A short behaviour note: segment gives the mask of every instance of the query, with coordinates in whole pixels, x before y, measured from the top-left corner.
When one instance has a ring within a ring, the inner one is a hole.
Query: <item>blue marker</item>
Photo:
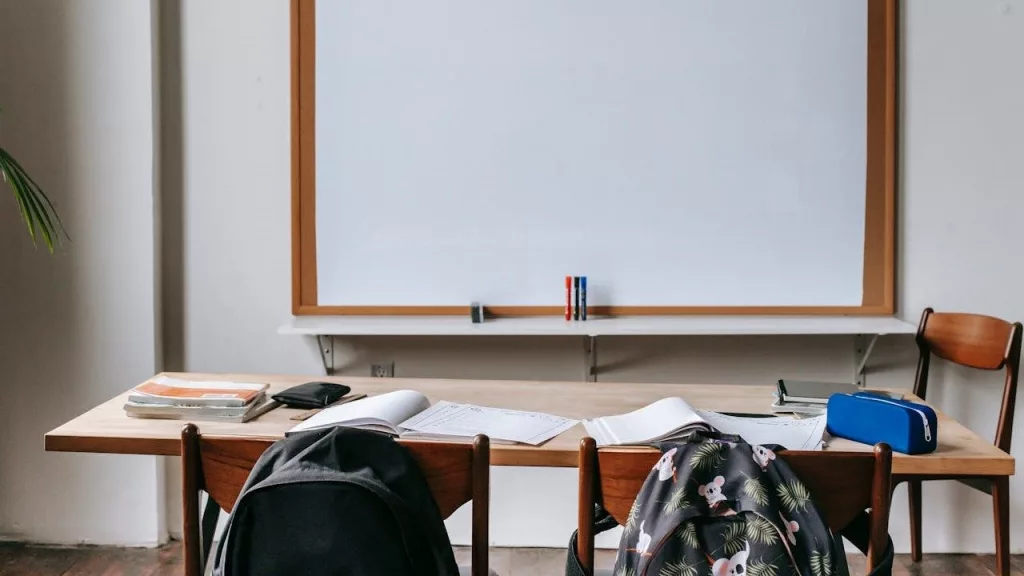
[[[587,308],[586,289],[587,291],[586,282],[586,277],[584,276],[580,278],[580,295],[581,305],[580,303],[581,320],[585,321],[587,318]]]

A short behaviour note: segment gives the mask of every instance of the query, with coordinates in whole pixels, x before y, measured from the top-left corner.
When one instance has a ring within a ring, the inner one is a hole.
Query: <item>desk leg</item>
[[[211,549],[215,530],[220,513],[220,507],[208,494],[201,520],[201,531],[202,553],[204,561],[203,564],[205,570],[206,563],[212,560],[211,555]]]
[[[992,479],[993,512],[995,527],[996,553],[996,576],[1010,576],[1010,549],[1009,536],[1010,532],[1009,521],[1009,476],[999,476]]]
[[[922,558],[922,481],[909,480],[907,481],[910,518],[911,550],[911,558],[913,562],[920,562]]]

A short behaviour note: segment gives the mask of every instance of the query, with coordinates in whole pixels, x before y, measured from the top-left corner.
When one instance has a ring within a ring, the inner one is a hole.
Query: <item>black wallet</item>
[[[307,382],[287,389],[276,394],[272,395],[272,399],[289,407],[306,409],[323,408],[339,400],[351,391],[350,387],[342,384],[326,382]]]

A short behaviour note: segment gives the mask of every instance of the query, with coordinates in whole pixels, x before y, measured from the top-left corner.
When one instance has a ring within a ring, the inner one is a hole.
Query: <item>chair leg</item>
[[[911,551],[911,558],[913,562],[920,562],[922,557],[921,541],[922,537],[922,502],[921,493],[922,485],[921,481],[912,481],[907,481],[909,501],[910,515]]]
[[[996,553],[996,576],[1010,576],[1010,549],[1009,536],[1010,532],[1009,521],[1009,479],[1006,475],[993,478],[992,488],[993,506],[995,529]]]

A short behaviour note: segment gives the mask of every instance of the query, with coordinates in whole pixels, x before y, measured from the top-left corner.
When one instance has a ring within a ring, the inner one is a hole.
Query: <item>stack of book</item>
[[[191,381],[162,376],[158,376],[132,389],[124,406],[129,417],[201,421],[246,422],[264,413],[278,405],[267,394],[268,384],[224,381]]]
[[[789,413],[808,416],[815,416],[825,413],[829,398],[834,394],[854,394],[860,392],[871,392],[896,399],[902,399],[903,395],[897,392],[881,390],[869,390],[852,383],[834,382],[819,382],[784,380],[780,379],[777,383],[777,391],[773,393],[775,401],[772,405],[772,411],[776,413]]]

